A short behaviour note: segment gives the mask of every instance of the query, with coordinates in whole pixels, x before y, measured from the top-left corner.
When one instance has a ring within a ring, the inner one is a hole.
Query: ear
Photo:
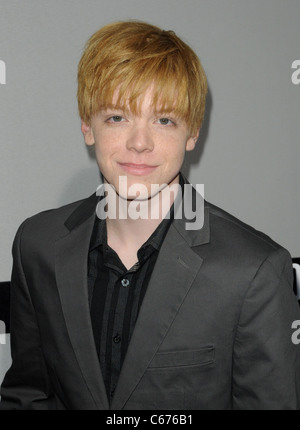
[[[197,129],[196,133],[188,138],[187,142],[186,143],[186,151],[192,151],[195,147],[197,140],[199,136],[200,129]]]
[[[94,135],[93,131],[90,125],[87,124],[83,121],[81,121],[81,130],[83,134],[86,145],[90,146],[94,145],[95,142]]]

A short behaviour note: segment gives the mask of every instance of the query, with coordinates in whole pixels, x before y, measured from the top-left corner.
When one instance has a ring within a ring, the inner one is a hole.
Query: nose
[[[126,145],[128,150],[133,150],[137,152],[152,151],[154,147],[153,137],[152,139],[151,133],[147,126],[148,125],[141,125],[137,126],[136,124],[130,131],[129,135],[127,139],[127,143]]]

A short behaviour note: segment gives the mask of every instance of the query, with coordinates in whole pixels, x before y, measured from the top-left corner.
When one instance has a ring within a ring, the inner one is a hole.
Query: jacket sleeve
[[[32,303],[29,290],[26,281],[22,265],[22,234],[26,221],[20,227],[16,235],[13,246],[13,266],[11,282],[11,344],[12,364],[5,376],[1,389],[1,397],[0,410],[55,409],[54,397],[53,397],[40,343],[39,329],[36,320],[34,307]]]
[[[292,322],[300,319],[300,310],[293,288],[292,262],[289,253],[281,247],[262,263],[248,289],[241,311],[235,341],[233,359],[233,387],[232,392],[234,409],[269,410],[292,410],[299,409],[300,365],[300,346],[294,345],[292,341]]]

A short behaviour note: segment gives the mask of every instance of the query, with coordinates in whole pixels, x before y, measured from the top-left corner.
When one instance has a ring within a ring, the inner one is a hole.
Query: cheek
[[[95,150],[95,154],[98,166],[100,170],[103,174],[105,173],[107,174],[106,170],[109,168],[109,156],[108,149],[109,147],[104,143],[106,142],[101,141],[101,143],[97,140],[94,148]]]
[[[95,146],[95,150],[96,156],[99,162],[102,162],[103,160],[107,160],[112,156],[115,151],[116,153],[115,144],[115,140],[108,136],[104,133],[100,133],[102,134],[97,134],[95,140],[96,141]]]
[[[166,154],[166,158],[169,164],[176,165],[180,164],[183,162],[185,155],[185,146],[182,145],[182,142],[173,142],[175,143],[171,146]]]

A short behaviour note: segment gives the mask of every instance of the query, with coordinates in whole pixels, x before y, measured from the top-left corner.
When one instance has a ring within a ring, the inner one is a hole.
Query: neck
[[[108,242],[110,246],[118,243],[124,247],[137,249],[148,239],[168,213],[173,204],[178,192],[178,183],[174,183],[172,187],[166,187],[154,196],[147,200],[133,200],[129,201],[121,198],[115,193],[114,200],[115,209],[116,216],[112,217],[107,217],[106,221],[107,225],[107,232]],[[107,201],[108,209],[110,204],[108,197]]]

